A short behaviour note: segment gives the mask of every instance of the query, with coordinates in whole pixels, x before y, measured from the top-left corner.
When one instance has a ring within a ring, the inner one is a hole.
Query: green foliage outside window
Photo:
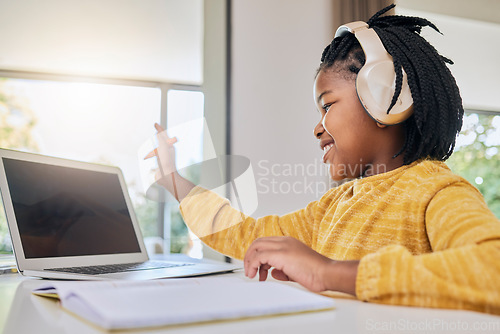
[[[466,114],[464,118],[464,126],[460,134],[458,143],[463,142],[464,144],[459,146],[447,162],[448,166],[456,173],[462,176],[479,189],[489,207],[498,218],[500,218],[500,115],[474,114]]]
[[[38,152],[38,147],[30,132],[36,124],[37,120],[26,102],[15,96],[10,94],[5,87],[6,79],[0,77],[0,148],[13,148],[29,150],[33,152]],[[0,203],[0,253],[8,253],[12,252],[8,229],[2,203]]]

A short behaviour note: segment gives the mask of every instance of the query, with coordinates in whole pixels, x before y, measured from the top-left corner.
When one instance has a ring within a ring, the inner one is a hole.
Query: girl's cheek
[[[328,113],[323,119],[322,123],[323,127],[328,134],[333,137],[331,132],[331,128],[332,122],[331,117],[328,117]]]

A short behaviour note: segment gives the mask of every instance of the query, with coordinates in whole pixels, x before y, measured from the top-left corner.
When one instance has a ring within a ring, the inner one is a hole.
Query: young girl
[[[391,115],[399,107],[403,119],[385,121],[385,115],[377,116],[367,102],[360,102],[363,88],[358,77],[371,60],[371,47],[363,45],[349,29],[338,35],[324,51],[314,84],[315,102],[322,118],[314,130],[333,180],[354,179],[330,190],[318,200],[297,211],[280,217],[272,215],[257,219],[246,216],[231,207],[227,200],[182,178],[175,169],[173,144],[177,139],[167,137],[160,126],[155,126],[164,138],[156,152],[164,176],[158,181],[179,200],[182,214],[187,224],[207,245],[224,254],[244,261],[245,275],[265,280],[271,267],[273,277],[280,280],[292,280],[313,291],[335,290],[351,294],[361,300],[388,304],[465,309],[500,314],[500,222],[487,207],[480,193],[464,179],[452,173],[444,162],[452,153],[462,122],[463,109],[457,85],[446,64],[452,62],[441,56],[419,33],[424,25],[438,30],[433,24],[422,18],[397,16],[382,16],[392,5],[373,16],[367,23],[376,33],[390,56],[392,70],[396,77],[393,95],[387,96],[382,114]],[[409,107],[400,106],[406,88],[411,91]],[[368,88],[380,77],[367,74]]]

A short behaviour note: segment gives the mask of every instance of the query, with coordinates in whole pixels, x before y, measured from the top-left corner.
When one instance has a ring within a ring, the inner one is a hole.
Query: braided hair
[[[394,157],[404,154],[404,164],[409,164],[424,157],[443,161],[450,157],[455,147],[455,141],[462,125],[463,109],[462,102],[457,84],[446,64],[454,64],[451,60],[440,55],[432,45],[419,35],[423,26],[428,26],[441,33],[434,24],[423,18],[394,15],[381,16],[396,6],[392,4],[378,12],[367,21],[368,26],[376,31],[384,46],[393,59],[396,76],[395,92],[388,111],[394,106],[401,91],[403,74],[402,67],[406,73],[413,100],[413,114],[403,123],[405,130],[405,142],[402,148]],[[365,64],[365,55],[354,34],[350,33],[341,37],[337,37],[324,49],[321,59],[321,63],[317,73],[326,70],[333,70],[339,73],[343,73],[345,78],[354,80],[361,67]]]

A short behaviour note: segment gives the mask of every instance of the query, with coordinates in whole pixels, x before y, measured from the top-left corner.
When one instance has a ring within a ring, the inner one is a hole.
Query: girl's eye
[[[325,112],[328,112],[332,104],[325,104],[327,105],[323,105],[322,108]]]

